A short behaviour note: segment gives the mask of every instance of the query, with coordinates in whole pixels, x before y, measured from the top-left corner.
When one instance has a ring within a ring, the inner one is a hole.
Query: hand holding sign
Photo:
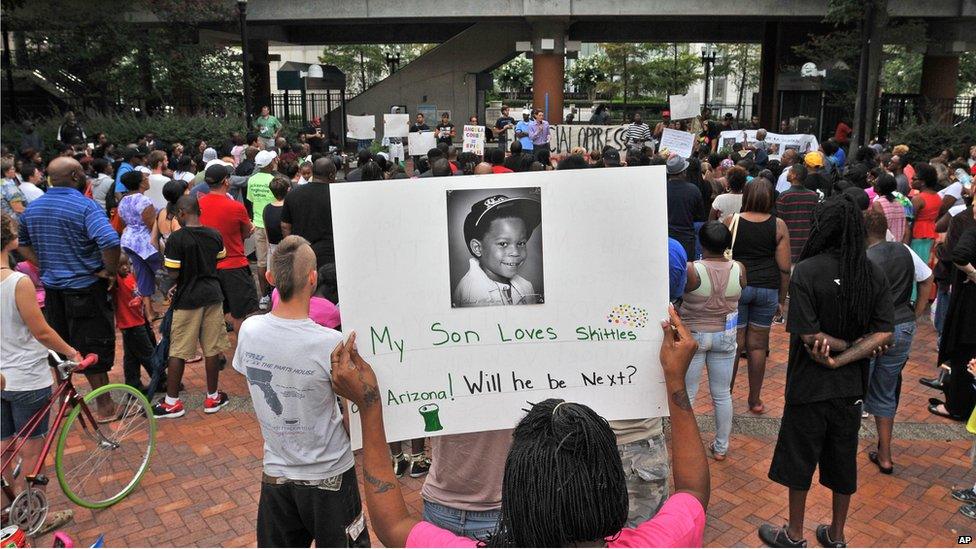
[[[362,140],[370,140],[375,138],[375,115],[355,116],[347,115],[348,138]]]
[[[349,400],[358,406],[360,410],[365,410],[380,402],[375,374],[369,364],[359,354],[356,345],[356,333],[352,332],[346,342],[340,342],[331,354],[331,369],[330,374],[334,391],[339,395]]]

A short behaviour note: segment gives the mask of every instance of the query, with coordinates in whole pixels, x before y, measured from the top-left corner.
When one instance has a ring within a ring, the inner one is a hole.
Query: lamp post
[[[244,98],[245,120],[246,125],[249,130],[252,128],[252,112],[253,114],[251,91],[251,83],[249,61],[246,17],[247,5],[247,0],[237,0],[237,6],[239,14],[241,41],[242,45],[243,71],[243,92]]]
[[[704,83],[704,96],[703,107],[707,108],[709,100],[709,89],[711,69],[717,58],[717,52],[715,46],[708,44],[701,48],[701,60],[705,70]]]
[[[390,76],[397,70],[399,65],[401,62],[401,56],[399,51],[393,53],[385,52],[385,61],[388,66]]]

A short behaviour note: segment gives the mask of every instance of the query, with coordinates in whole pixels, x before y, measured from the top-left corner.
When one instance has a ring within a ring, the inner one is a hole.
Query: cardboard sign
[[[659,197],[665,182],[664,166],[592,170],[433,178],[420,185],[375,181],[333,186],[332,203],[338,282],[345,332],[356,331],[359,351],[377,373],[389,441],[514,427],[528,403],[556,397],[588,405],[609,420],[666,416],[667,407],[659,356],[662,334],[657,320],[666,316],[668,300],[667,203]],[[360,421],[351,417],[353,444],[361,445]],[[497,243],[511,239],[514,244],[501,252]]]
[[[575,147],[581,147],[588,151],[601,150],[605,145],[610,145],[622,151],[626,150],[626,136],[627,126],[567,125],[550,126],[550,140],[551,152],[559,154],[565,154]]]
[[[667,149],[669,152],[674,153],[684,158],[690,158],[692,155],[695,137],[693,133],[668,128],[664,128],[662,135],[659,150]]]
[[[431,131],[425,131],[421,132],[412,132],[408,134],[408,151],[411,156],[425,156],[430,150],[436,146],[436,141],[435,132]]]
[[[767,153],[771,156],[779,156],[788,149],[795,149],[801,154],[819,149],[819,143],[816,137],[810,134],[783,134],[767,132],[766,141],[769,146]],[[756,141],[757,130],[735,130],[721,132],[719,136],[718,149],[731,148],[734,143],[750,143]]]
[[[383,134],[385,138],[394,137],[407,137],[409,131],[410,117],[408,114],[384,114]]]
[[[463,129],[462,152],[472,152],[480,156],[484,156],[485,136],[485,127],[481,125],[465,125]]]
[[[678,120],[692,118],[700,115],[700,107],[698,97],[694,94],[690,93],[685,95],[669,95],[670,112],[672,120]]]
[[[376,138],[375,127],[375,115],[355,116],[347,115],[347,136],[351,139],[362,140]]]

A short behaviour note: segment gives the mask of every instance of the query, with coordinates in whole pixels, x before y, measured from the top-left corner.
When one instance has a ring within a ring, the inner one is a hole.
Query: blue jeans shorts
[[[779,291],[776,289],[747,286],[742,289],[738,307],[738,317],[737,328],[742,329],[749,325],[761,328],[770,328],[777,308]]]
[[[30,420],[35,413],[44,407],[52,393],[51,386],[41,389],[21,391],[1,391],[0,398],[1,403],[0,410],[0,440],[7,440],[19,432]],[[49,413],[39,423],[28,438],[39,438],[44,436],[48,433],[49,425]]]
[[[475,511],[468,511],[450,507],[424,500],[423,519],[439,527],[450,531],[457,535],[483,541],[491,534],[497,530],[501,510]]]
[[[870,364],[870,377],[867,392],[864,403],[866,411],[875,416],[894,419],[899,401],[902,377],[902,371],[907,362],[916,329],[916,324],[913,320],[895,325],[893,332],[893,342],[886,353],[872,360]]]

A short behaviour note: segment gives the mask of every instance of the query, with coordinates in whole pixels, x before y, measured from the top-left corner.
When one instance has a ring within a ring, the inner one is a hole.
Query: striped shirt
[[[625,135],[625,141],[627,145],[632,145],[643,146],[644,143],[652,139],[651,133],[648,125],[643,123],[639,124],[633,123],[627,127]]]
[[[44,286],[56,289],[79,289],[88,287],[98,281],[94,273],[104,268],[101,251],[121,246],[119,236],[98,204],[73,188],[63,187],[52,187],[44,196],[30,203],[20,218],[19,237],[20,246],[30,246],[37,256]]]
[[[776,207],[777,214],[786,224],[789,232],[791,256],[791,262],[795,264],[809,236],[811,228],[814,209],[820,200],[819,194],[804,187],[792,186],[781,194],[777,200]]]

